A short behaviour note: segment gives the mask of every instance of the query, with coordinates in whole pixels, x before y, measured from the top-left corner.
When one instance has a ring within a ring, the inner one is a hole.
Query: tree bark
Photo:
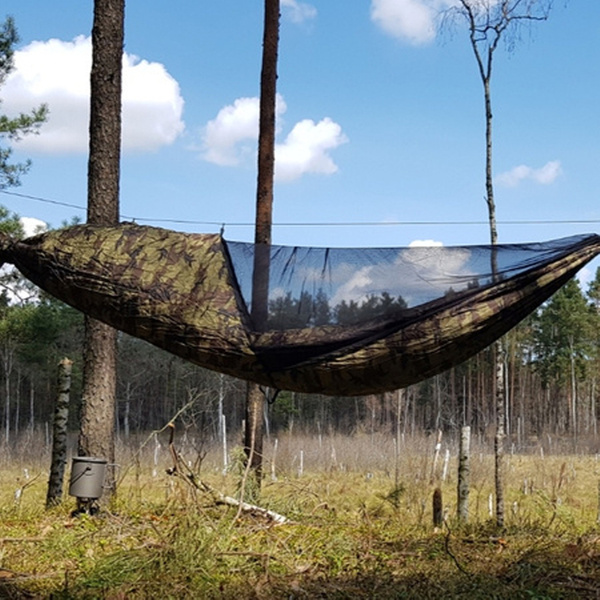
[[[92,224],[112,225],[119,222],[119,193],[120,171],[121,130],[122,60],[124,37],[124,16],[125,4],[124,0],[94,0],[94,20],[92,32],[92,44],[93,52],[91,78],[88,175],[88,200],[87,221]]]
[[[121,122],[122,59],[124,36],[124,0],[95,0],[92,39],[93,54],[92,59],[90,113],[90,139],[88,169],[88,206],[87,219],[90,224],[113,225],[119,222],[119,198]],[[104,458],[111,464],[115,462],[114,442],[116,364],[116,330],[87,316],[85,326],[81,429],[79,441],[79,454]],[[114,470],[109,467],[105,484],[114,492]]]
[[[53,423],[53,434],[52,457],[46,504],[47,508],[59,503],[62,496],[65,466],[67,458],[67,430],[69,411],[70,390],[71,382],[72,361],[65,357],[59,364],[58,371],[57,397],[56,399]]]
[[[437,528],[441,526],[443,522],[443,499],[442,492],[441,488],[437,487],[434,490],[432,500],[433,526]]]
[[[255,249],[251,314],[254,327],[259,330],[265,329],[268,311],[268,296],[273,194],[275,134],[277,62],[278,56],[280,0],[265,0],[262,66],[261,79],[257,190],[255,230]],[[265,395],[256,383],[247,383],[245,449],[250,466],[259,486],[262,473],[263,419]]]
[[[458,519],[464,523],[468,522],[469,509],[470,475],[470,426],[463,426],[461,432],[459,446],[459,459],[458,474],[457,495]]]
[[[257,483],[261,483],[262,475],[263,437],[263,414],[265,398],[263,392],[258,385],[248,381],[246,396],[245,433],[244,447],[249,465]]]
[[[495,392],[496,400],[496,427],[494,447],[495,451],[495,481],[496,503],[496,523],[498,527],[504,528],[504,445],[506,425],[505,420],[505,410],[506,406],[505,389],[504,346],[500,339],[495,344],[495,364],[496,372],[495,376],[496,388]]]

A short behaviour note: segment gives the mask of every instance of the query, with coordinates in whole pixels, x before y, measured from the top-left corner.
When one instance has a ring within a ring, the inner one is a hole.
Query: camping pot
[[[97,499],[102,496],[103,486],[106,472],[107,460],[99,458],[81,456],[73,457],[69,491],[69,495],[79,498],[92,499]]]

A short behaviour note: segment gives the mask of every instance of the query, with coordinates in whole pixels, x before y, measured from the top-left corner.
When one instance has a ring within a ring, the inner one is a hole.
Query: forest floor
[[[457,524],[455,458],[442,476],[442,463],[434,463],[432,452],[404,452],[390,469],[370,470],[344,465],[341,437],[336,448],[335,465],[299,465],[297,452],[280,443],[281,466],[276,476],[265,476],[258,504],[288,518],[279,525],[266,516],[215,503],[215,496],[198,488],[198,481],[235,497],[243,477],[232,465],[224,475],[217,450],[202,457],[201,465],[182,461],[179,474],[166,474],[172,466],[168,450],[123,455],[117,494],[95,515],[72,516],[76,500],[65,494],[62,503],[48,510],[44,509],[48,469],[40,467],[40,456],[0,461],[0,598],[213,599],[305,599],[484,598],[539,599],[600,598],[600,528],[598,524],[600,463],[597,455],[506,455],[506,526],[498,531],[488,511],[493,488],[493,456],[481,452],[471,458],[471,488],[468,524]],[[446,519],[440,528],[432,525],[432,493],[437,486],[442,489]],[[369,440],[347,439],[354,452],[367,458]],[[330,463],[332,444],[319,439],[319,447],[326,445]],[[312,450],[305,439],[303,455],[310,456]],[[193,471],[195,480],[185,477]]]

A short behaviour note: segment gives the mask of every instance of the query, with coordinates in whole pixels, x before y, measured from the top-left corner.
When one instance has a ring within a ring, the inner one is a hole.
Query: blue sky
[[[278,139],[273,241],[282,244],[328,246],[403,246],[419,239],[448,244],[488,243],[487,211],[484,199],[484,121],[482,87],[465,28],[438,29],[432,16],[451,0],[282,0],[279,76]],[[131,0],[126,5],[124,93],[124,147],[121,178],[121,213],[125,219],[187,231],[212,232],[225,225],[226,238],[252,240],[256,181],[256,140],[263,11],[262,0],[220,0],[216,2]],[[513,51],[497,50],[493,74],[494,144],[497,212],[500,242],[535,241],[600,230],[599,180],[600,156],[600,2],[566,2],[556,1],[549,19],[523,31]],[[93,2],[80,0],[27,1],[3,0],[1,17],[13,15],[21,37],[15,71],[0,90],[1,111],[10,115],[47,102],[51,117],[39,135],[15,146],[15,159],[32,158],[33,164],[21,187],[8,191],[52,201],[46,202],[0,193],[0,202],[22,216],[38,218],[56,226],[76,215],[85,219],[89,58]],[[554,224],[535,224],[530,221],[566,221]],[[339,223],[369,223],[361,226],[343,226]]]

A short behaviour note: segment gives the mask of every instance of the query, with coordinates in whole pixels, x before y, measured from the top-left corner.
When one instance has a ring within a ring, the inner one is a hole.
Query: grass
[[[98,598],[115,599],[170,598],[244,599],[297,598],[368,599],[411,598],[600,598],[600,529],[597,524],[599,465],[595,456],[510,455],[506,457],[506,528],[498,532],[487,511],[493,483],[493,457],[483,451],[472,452],[469,524],[456,523],[456,453],[453,448],[447,480],[440,482],[441,461],[431,479],[434,440],[408,440],[401,450],[396,481],[393,442],[385,436],[349,436],[280,438],[275,482],[267,466],[260,504],[290,518],[287,524],[275,525],[258,516],[240,515],[234,507],[216,506],[210,496],[199,492],[179,478],[166,475],[170,455],[163,446],[154,465],[154,446],[136,460],[126,447],[119,450],[123,477],[116,497],[96,516],[71,517],[76,502],[67,495],[60,506],[44,510],[47,473],[33,458],[15,459],[0,465],[0,598]],[[198,474],[213,487],[234,496],[240,480],[234,469],[224,475],[217,447],[205,455]],[[441,485],[447,518],[445,527],[435,531],[431,519],[431,496],[436,485]],[[181,444],[183,457],[198,458],[191,448]],[[304,472],[299,476],[299,450],[303,450]]]

